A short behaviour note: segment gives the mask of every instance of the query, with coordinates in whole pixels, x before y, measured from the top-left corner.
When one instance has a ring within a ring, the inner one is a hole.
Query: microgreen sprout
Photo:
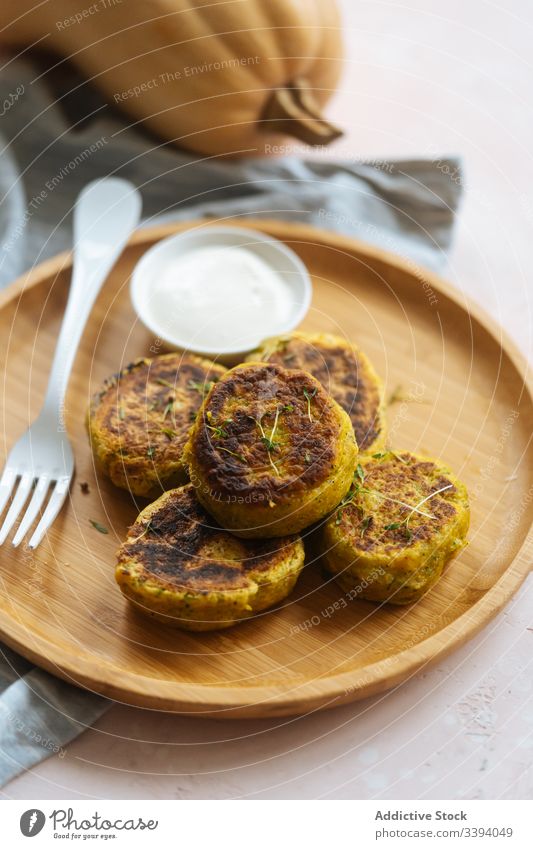
[[[144,526],[143,530],[138,536],[133,539],[128,539],[128,544],[133,544],[137,543],[140,539],[144,538],[151,528],[152,520],[150,519]]]
[[[372,454],[372,459],[381,459],[389,455],[393,456],[396,459],[401,463],[405,465],[410,465],[410,461],[408,459],[404,459],[401,455],[394,451],[391,450],[383,452],[379,452]]]
[[[384,526],[384,530],[392,530],[403,529],[404,534],[409,542],[412,538],[413,534],[409,528],[406,519],[405,520],[390,523]]]
[[[363,467],[359,463],[356,468],[355,474],[354,477],[358,478],[361,484],[364,484],[365,478],[365,473]]]
[[[410,511],[418,513],[428,518],[433,519],[436,517],[431,514],[426,512],[419,509],[418,505],[414,507],[413,506],[402,501],[388,496],[381,492],[373,489],[369,489],[368,492],[378,496],[383,499],[399,505]]]
[[[175,390],[175,385],[166,380],[162,378],[156,378],[155,382],[170,389]]]
[[[388,452],[391,453],[393,457],[401,463],[405,465],[410,465],[410,461],[408,459],[404,459],[401,455],[393,451]]]
[[[202,397],[208,394],[208,393],[214,384],[214,381],[207,381],[203,383],[190,379],[188,382],[188,388],[197,391]]]
[[[387,400],[387,406],[389,406],[396,403],[405,401],[410,399],[404,394],[403,386],[399,384],[396,386]]]
[[[238,459],[242,462],[246,462],[246,461],[243,455],[221,446],[217,446],[217,449],[237,458]]]
[[[309,421],[312,422],[311,409],[311,399],[314,398],[317,392],[317,386],[310,392],[304,388],[303,393],[304,396],[307,401],[307,410]]]
[[[255,420],[261,432],[261,442],[266,448],[271,466],[272,466],[278,476],[280,475],[279,470],[273,460],[271,454],[277,448],[279,444],[273,440],[277,428],[279,416],[281,408],[277,407],[275,416],[274,423],[269,436],[267,436],[262,424],[262,418]]]
[[[274,422],[269,438],[268,437],[269,445],[268,450],[273,450],[277,447],[278,443],[274,442],[274,436],[277,428],[279,417],[281,407],[278,407],[276,410]]]
[[[437,495],[453,487],[451,483],[431,493],[420,501],[416,506],[412,508],[410,513],[406,521],[408,525],[408,523],[414,511],[415,512],[421,512],[419,508],[425,503]],[[433,515],[431,518],[435,518]]]
[[[453,487],[453,484],[449,484],[433,492],[421,500],[414,506],[407,505],[403,502],[396,502],[409,509],[409,512],[405,519],[401,521],[393,522],[384,526],[384,530],[395,530],[403,527],[408,540],[412,540],[413,534],[409,526],[410,521],[414,513],[418,513],[429,518],[433,519],[437,518],[434,515],[426,513],[419,509],[422,505],[437,495]]]
[[[163,412],[163,420],[165,420],[167,416],[171,413],[172,413],[174,405],[174,400],[176,400],[172,397],[169,397]]]
[[[356,491],[350,491],[343,499],[340,503],[337,509],[335,525],[339,525],[342,520],[342,513],[345,507],[349,505],[353,500],[356,494]]]
[[[366,531],[372,522],[373,520],[372,516],[365,516],[362,520],[360,524],[361,530],[361,535],[360,533],[361,538],[363,537]]]
[[[233,420],[229,418],[223,421],[222,425],[211,425],[206,423],[206,427],[213,432],[215,437],[222,438],[228,437],[228,432],[224,426],[231,423]]]

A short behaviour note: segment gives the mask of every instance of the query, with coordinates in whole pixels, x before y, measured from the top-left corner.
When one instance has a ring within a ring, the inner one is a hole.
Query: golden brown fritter
[[[262,537],[281,536],[301,530],[327,514],[348,491],[358,452],[349,417],[310,374],[296,370],[288,370],[274,364],[250,363],[232,369],[212,387],[203,404],[191,433],[185,452],[191,479],[201,503],[223,526],[244,537]]]
[[[88,414],[87,424],[93,453],[103,471],[108,475],[114,484],[138,496],[157,497],[161,491],[185,482],[188,475],[183,460],[183,450],[192,423],[207,391],[226,371],[224,367],[187,353],[172,353],[149,359],[139,359],[106,381],[101,391],[94,396]]]
[[[193,488],[190,484],[166,493],[142,511],[119,550],[116,577],[122,592],[145,613],[167,624],[191,630],[202,631],[228,627],[279,602],[291,592],[304,564],[304,545],[298,535],[267,541],[243,540],[220,528],[198,503]]]
[[[440,461],[418,456],[408,452],[380,452],[372,457],[361,457],[351,491],[318,532],[319,547],[326,565],[343,588],[360,598],[397,604],[408,604],[418,599],[438,580],[446,563],[464,547],[470,515],[466,488]]]
[[[276,363],[285,367],[307,371],[313,375],[349,415],[353,426],[360,453],[376,451],[385,444],[386,430],[383,385],[365,354],[359,349],[342,338],[331,334],[310,334],[296,332],[290,335],[280,336],[265,340],[258,349],[249,356],[249,360]]]

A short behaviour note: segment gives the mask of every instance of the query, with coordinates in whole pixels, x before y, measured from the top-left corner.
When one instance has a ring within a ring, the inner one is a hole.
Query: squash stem
[[[286,87],[276,89],[268,100],[261,119],[264,123],[265,132],[277,132],[291,136],[309,145],[327,145],[344,134],[340,129],[322,117],[319,107],[308,84],[303,80],[298,80]]]

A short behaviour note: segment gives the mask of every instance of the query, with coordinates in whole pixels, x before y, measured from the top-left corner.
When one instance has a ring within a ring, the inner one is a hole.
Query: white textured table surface
[[[228,723],[180,718],[117,706],[59,756],[55,756],[4,788],[6,798],[317,798],[531,798],[533,791],[533,583],[530,578],[514,601],[475,641],[394,691],[365,702],[298,719]],[[348,136],[327,155],[373,159],[458,153],[464,157],[467,189],[448,277],[500,320],[526,353],[531,354],[531,250],[533,226],[533,127],[531,42],[533,35],[533,6],[526,0],[514,0],[501,9],[497,3],[470,0],[392,2],[344,0],[348,60],[345,81],[331,108],[331,116],[348,128]]]

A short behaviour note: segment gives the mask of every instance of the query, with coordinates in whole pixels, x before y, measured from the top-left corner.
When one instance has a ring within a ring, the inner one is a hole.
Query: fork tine
[[[44,501],[50,485],[50,478],[44,474],[38,480],[33,495],[14,537],[12,543],[14,547],[18,546],[33,523]]]
[[[13,489],[17,476],[16,470],[7,466],[4,469],[0,482],[0,515],[2,514]]]
[[[64,476],[57,481],[50,498],[44,513],[36,529],[29,542],[29,548],[34,549],[38,546],[44,535],[53,522],[60,510],[67,496],[70,482],[70,476]]]
[[[0,530],[0,545],[2,545],[26,502],[32,487],[34,478],[33,473],[25,472],[22,476],[3,524]]]

